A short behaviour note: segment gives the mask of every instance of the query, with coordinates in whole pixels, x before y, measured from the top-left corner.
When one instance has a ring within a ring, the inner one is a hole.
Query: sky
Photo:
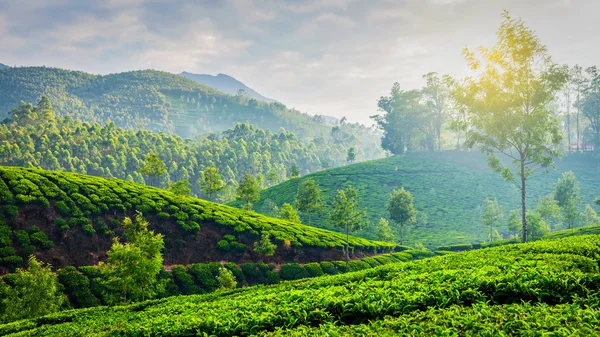
[[[187,72],[231,75],[262,94],[304,112],[329,115],[370,124],[369,116],[377,114],[377,98],[388,94],[394,81],[406,89],[420,88],[424,83],[422,76],[430,71],[457,76],[468,74],[462,54],[462,49],[493,45],[503,9],[522,19],[537,32],[557,63],[579,64],[585,67],[596,64],[600,59],[600,0],[272,0],[95,0],[0,0],[0,62],[12,66],[28,66],[43,65],[103,74],[140,69],[156,69],[174,73]]]

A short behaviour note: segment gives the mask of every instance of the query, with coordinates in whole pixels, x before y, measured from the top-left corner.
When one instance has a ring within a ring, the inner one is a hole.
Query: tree
[[[185,180],[180,180],[173,184],[169,184],[168,190],[177,195],[184,196],[188,196],[191,194],[191,190],[189,181],[184,179]]]
[[[159,180],[158,182],[159,177],[167,173],[167,169],[165,163],[159,159],[158,155],[154,153],[149,153],[145,158],[144,164],[139,170],[139,172],[145,175],[149,178],[150,185],[157,187]]]
[[[423,94],[426,100],[430,112],[429,114],[434,125],[437,141],[437,150],[441,152],[441,128],[447,118],[448,113],[447,110],[447,103],[449,94],[448,89],[447,82],[449,79],[445,77],[441,79],[438,74],[434,72],[430,72],[422,77],[426,80],[426,85],[423,89]]]
[[[523,20],[511,18],[506,11],[503,15],[503,21],[497,33],[498,43],[492,48],[479,47],[480,59],[472,51],[465,50],[464,55],[471,70],[479,73],[474,77],[468,77],[454,88],[454,97],[458,105],[467,115],[468,127],[466,145],[471,148],[478,146],[487,156],[489,166],[521,190],[522,240],[527,242],[527,211],[526,202],[527,180],[533,173],[535,169],[552,167],[554,158],[560,155],[557,146],[562,141],[557,121],[547,106],[554,98],[554,94],[562,88],[568,77],[563,68],[553,63],[546,48],[532,30],[525,26]],[[497,152],[511,158],[514,171],[504,165],[497,156]],[[515,178],[516,173],[520,179]]]
[[[308,225],[311,226],[311,214],[314,212],[318,212],[322,210],[324,204],[321,190],[317,184],[313,179],[308,179],[301,182],[299,186],[296,198],[296,207],[302,212],[306,212],[308,215]]]
[[[597,68],[594,66],[587,69],[586,71],[589,77],[589,84],[585,87],[584,92],[585,96],[582,104],[581,105],[584,116],[588,119],[590,123],[589,127],[592,132],[592,140],[595,152],[600,154],[600,73]]]
[[[338,190],[335,198],[332,203],[331,210],[329,215],[332,223],[335,227],[344,229],[346,236],[345,258],[347,267],[350,258],[349,251],[349,234],[362,229],[366,227],[366,222],[362,220],[366,218],[366,209],[362,210],[359,209],[359,205],[360,201],[358,196],[358,192],[354,187],[350,186],[343,190]]]
[[[597,197],[595,201],[596,205],[600,206],[600,197]]]
[[[554,197],[562,213],[563,217],[567,223],[569,229],[571,229],[579,216],[578,210],[578,206],[582,199],[579,194],[580,190],[579,185],[573,172],[570,171],[563,173],[562,177],[558,179],[554,186]]]
[[[112,246],[107,253],[108,257],[106,263],[100,262],[99,268],[104,277],[105,286],[114,294],[120,294],[120,299],[109,295],[107,302],[114,304],[121,302],[137,301],[152,298],[161,291],[162,284],[158,280],[158,275],[163,269],[163,262],[162,251],[164,247],[164,242],[162,234],[156,234],[148,229],[149,223],[138,213],[134,221],[127,217],[122,222],[124,243],[120,242],[118,238],[114,238]]]
[[[549,232],[549,227],[547,223],[540,217],[540,215],[535,212],[531,212],[527,214],[528,218],[528,222],[530,225],[528,228],[528,237],[532,239],[532,240],[536,240],[542,238],[545,234]]]
[[[535,208],[536,213],[539,214],[542,219],[543,220],[550,225],[551,230],[555,230],[556,225],[558,224],[561,218],[560,212],[560,208],[557,201],[552,194],[550,194],[540,198]]]
[[[520,211],[518,210],[512,210],[509,214],[507,224],[507,228],[511,235],[512,236],[516,237],[521,227]]]
[[[582,211],[581,217],[585,226],[590,226],[600,224],[600,218],[592,207],[591,205],[587,204],[583,213]]]
[[[295,163],[291,166],[290,171],[290,179],[296,178],[300,177],[300,170],[299,166]]]
[[[416,222],[416,218],[417,212],[414,208],[413,197],[411,193],[403,188],[399,190],[393,190],[388,201],[387,210],[390,218],[395,224],[399,232],[400,244],[404,244],[405,240],[405,235],[408,227]]]
[[[347,152],[347,156],[346,161],[350,163],[351,164],[353,163],[356,157],[355,151],[354,147],[350,147]]]
[[[483,211],[481,215],[481,219],[484,226],[489,227],[489,237],[490,243],[494,238],[494,225],[498,224],[498,222],[502,219],[503,215],[502,209],[496,199],[491,200],[487,197],[484,201]]]
[[[222,179],[220,174],[218,168],[211,166],[203,171],[203,179],[200,181],[201,189],[208,197],[211,202],[215,194],[225,189],[226,185]]]
[[[416,139],[420,133],[425,122],[431,122],[424,118],[428,109],[421,102],[421,92],[417,90],[405,91],[401,89],[399,84],[395,83],[392,88],[390,96],[381,97],[378,102],[378,109],[385,114],[381,115],[376,115],[369,117],[376,122],[378,126],[384,133],[381,142],[382,148],[389,151],[393,154],[400,154],[411,151],[416,147],[417,143]]]
[[[376,240],[387,242],[393,242],[395,238],[395,237],[391,228],[388,221],[384,218],[380,218],[380,219],[377,225],[375,233],[376,237]]]
[[[274,255],[277,246],[270,241],[270,233],[266,232],[263,232],[260,241],[254,243],[254,251],[262,255],[266,256],[270,256]]]
[[[284,203],[280,209],[279,212],[279,218],[290,221],[295,223],[299,223],[301,222],[299,217],[297,213],[294,209],[292,205],[288,203]]]
[[[60,310],[67,301],[65,297],[60,290],[60,285],[57,277],[52,271],[50,265],[45,265],[36,259],[34,255],[30,255],[28,262],[28,267],[26,270],[19,268],[11,277],[11,284],[8,288],[2,302],[4,309],[3,321],[7,322],[46,315]]]
[[[247,210],[252,210],[252,202],[258,201],[260,198],[260,189],[258,181],[251,176],[252,175],[246,173],[240,182],[236,190],[236,200],[243,201],[247,203],[242,207]]]
[[[236,279],[231,270],[227,269],[228,268],[221,267],[221,268],[217,277],[217,281],[220,289],[233,289],[237,286],[237,282]]]

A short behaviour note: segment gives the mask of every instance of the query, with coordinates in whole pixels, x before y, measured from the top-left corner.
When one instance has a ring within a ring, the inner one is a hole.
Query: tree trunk
[[[521,189],[522,217],[522,242],[527,242],[527,231],[526,210],[526,185],[525,168],[525,164],[524,159],[521,159]]]

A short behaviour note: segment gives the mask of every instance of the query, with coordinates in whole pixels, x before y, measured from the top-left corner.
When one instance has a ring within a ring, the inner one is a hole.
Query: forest
[[[372,102],[369,126],[319,112],[311,115],[273,100],[267,102],[247,96],[243,89],[229,95],[172,72],[139,70],[102,75],[45,66],[0,67],[0,335],[71,336],[434,336],[600,336],[600,74],[596,66],[555,64],[548,47],[525,21],[504,11],[492,45],[462,50],[467,76],[427,72],[414,89],[396,82],[388,92]],[[274,79],[287,62],[270,69]],[[306,99],[319,101],[319,94]]]

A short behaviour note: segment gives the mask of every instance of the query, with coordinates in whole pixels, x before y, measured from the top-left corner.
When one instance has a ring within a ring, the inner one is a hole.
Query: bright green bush
[[[231,247],[230,246],[229,242],[225,240],[221,240],[217,242],[217,248],[222,251],[226,252],[230,250]]]
[[[304,268],[308,273],[310,277],[316,277],[324,275],[324,272],[318,262],[312,262],[314,263],[309,263],[304,265]]]
[[[340,271],[334,267],[336,266],[331,262],[323,261],[324,262],[320,262],[320,266],[323,272],[326,274],[330,275],[334,275],[340,273]]]

